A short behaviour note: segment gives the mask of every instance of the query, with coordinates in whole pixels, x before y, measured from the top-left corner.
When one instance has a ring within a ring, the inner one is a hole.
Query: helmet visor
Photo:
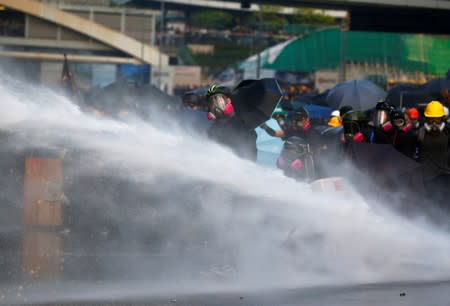
[[[389,120],[387,111],[383,110],[377,110],[374,114],[373,123],[376,127],[380,127],[381,126]]]

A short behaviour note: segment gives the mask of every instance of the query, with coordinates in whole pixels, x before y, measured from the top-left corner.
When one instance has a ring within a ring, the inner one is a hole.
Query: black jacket
[[[257,135],[255,131],[247,126],[237,117],[235,116],[224,121],[215,121],[210,127],[208,131],[208,137],[216,142],[232,149],[239,157],[255,161],[257,157],[257,149],[256,145]]]

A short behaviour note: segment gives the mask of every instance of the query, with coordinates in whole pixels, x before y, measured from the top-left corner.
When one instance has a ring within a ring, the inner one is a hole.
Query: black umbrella
[[[442,96],[442,90],[445,89],[450,89],[450,80],[448,75],[447,77],[443,78],[439,78],[431,80],[424,85],[424,89],[426,93],[429,98],[428,102],[432,100],[437,100],[441,101],[443,97]]]
[[[276,78],[266,78],[259,80],[244,80],[232,91],[232,99],[235,105],[236,113],[250,128],[255,128],[269,119],[282,97],[282,92]]]
[[[420,202],[419,198],[425,194],[425,190],[422,173],[422,165],[410,158],[397,151],[391,144],[381,144],[359,143],[355,142],[350,145],[352,160],[358,169],[367,174],[370,179],[382,190],[381,194],[394,200],[398,197],[408,198],[410,201],[416,200]]]
[[[188,91],[184,93],[182,98],[182,102],[184,106],[189,106],[196,105],[200,107],[201,109],[206,110],[207,108],[207,103],[206,94],[208,90],[208,87],[203,87]]]
[[[339,84],[330,90],[325,99],[326,104],[330,106],[333,109],[340,109],[342,106],[347,105],[352,106],[354,110],[365,111],[369,110],[375,107],[377,101],[382,100],[386,97],[386,92],[370,80],[351,80]]]
[[[88,102],[93,106],[108,113],[114,114],[121,110],[126,110],[142,114],[148,112],[151,106],[165,107],[169,106],[178,106],[181,100],[177,97],[168,95],[164,92],[153,85],[139,84],[122,79],[108,85],[95,92],[89,97]]]
[[[421,107],[427,103],[429,98],[426,91],[425,86],[421,85],[407,84],[397,84],[389,90],[385,100],[388,104],[393,106],[400,107]]]

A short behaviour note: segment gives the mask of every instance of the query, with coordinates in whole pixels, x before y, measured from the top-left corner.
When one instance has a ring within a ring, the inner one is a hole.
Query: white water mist
[[[446,234],[379,210],[376,214],[357,198],[348,199],[312,192],[307,185],[284,177],[280,171],[263,167],[238,158],[227,149],[185,130],[182,124],[174,124],[174,118],[158,118],[158,124],[137,118],[121,121],[86,114],[68,100],[44,88],[30,86],[17,81],[6,81],[1,84],[2,113],[0,117],[0,129],[8,131],[17,136],[8,145],[16,149],[30,149],[36,146],[65,147],[69,151],[75,149],[94,157],[70,173],[82,177],[100,169],[104,175],[126,182],[143,196],[138,199],[124,198],[111,194],[104,207],[97,207],[127,240],[125,251],[119,248],[108,251],[109,268],[120,265],[121,256],[112,258],[111,254],[120,250],[131,255],[147,249],[145,236],[153,231],[158,232],[160,243],[159,251],[164,254],[199,247],[198,253],[194,250],[182,254],[194,254],[195,259],[183,258],[184,264],[179,264],[180,259],[171,262],[161,256],[158,274],[168,272],[159,285],[153,274],[145,274],[148,258],[137,258],[134,262],[139,268],[126,270],[126,280],[116,293],[138,295],[134,280],[138,279],[150,282],[161,292],[196,292],[208,290],[208,286],[217,290],[227,288],[246,288],[250,289],[334,285],[405,280],[432,280],[450,277],[450,239]],[[230,266],[232,271],[215,282],[198,271],[198,265],[189,266],[192,261],[214,264],[216,258],[219,266]],[[103,194],[92,194],[93,198],[107,195]],[[101,286],[107,286],[108,279],[104,279]],[[70,205],[84,205],[73,201]],[[142,295],[150,290],[142,288]]]

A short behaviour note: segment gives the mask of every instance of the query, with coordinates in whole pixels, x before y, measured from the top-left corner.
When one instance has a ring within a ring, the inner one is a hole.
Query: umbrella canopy
[[[429,99],[430,100],[426,102],[428,102],[432,100],[442,100],[442,90],[445,89],[450,89],[450,76],[448,76],[444,78],[439,78],[431,80],[424,85],[424,90]]]
[[[181,100],[177,97],[169,95],[152,85],[141,85],[121,79],[102,88],[92,93],[87,102],[91,105],[109,114],[114,114],[121,110],[125,110],[137,113],[138,114],[147,114],[150,106],[156,106],[162,108],[171,105],[176,106],[180,105]]]
[[[326,104],[333,109],[338,109],[343,106],[346,105],[352,106],[354,110],[365,111],[369,110],[375,107],[377,101],[382,100],[386,97],[387,93],[382,89],[369,80],[351,80],[339,84],[330,90],[325,99]]]
[[[276,79],[272,78],[266,78],[259,80],[244,80],[232,91],[232,99],[235,105],[236,112],[241,119],[251,128],[255,128],[269,119],[282,97],[282,92]]]
[[[393,106],[400,107],[415,107],[420,106],[427,103],[428,99],[426,91],[425,86],[421,85],[405,84],[397,84],[389,90],[385,100],[388,104]]]
[[[397,150],[390,144],[379,144],[361,143],[353,142],[351,145],[352,159],[354,164],[363,172],[367,173],[371,180],[382,190],[385,196],[391,196],[393,200],[401,195],[405,197],[405,201],[419,200],[420,195],[424,195],[425,191],[422,174],[422,166],[412,159],[404,155]]]

